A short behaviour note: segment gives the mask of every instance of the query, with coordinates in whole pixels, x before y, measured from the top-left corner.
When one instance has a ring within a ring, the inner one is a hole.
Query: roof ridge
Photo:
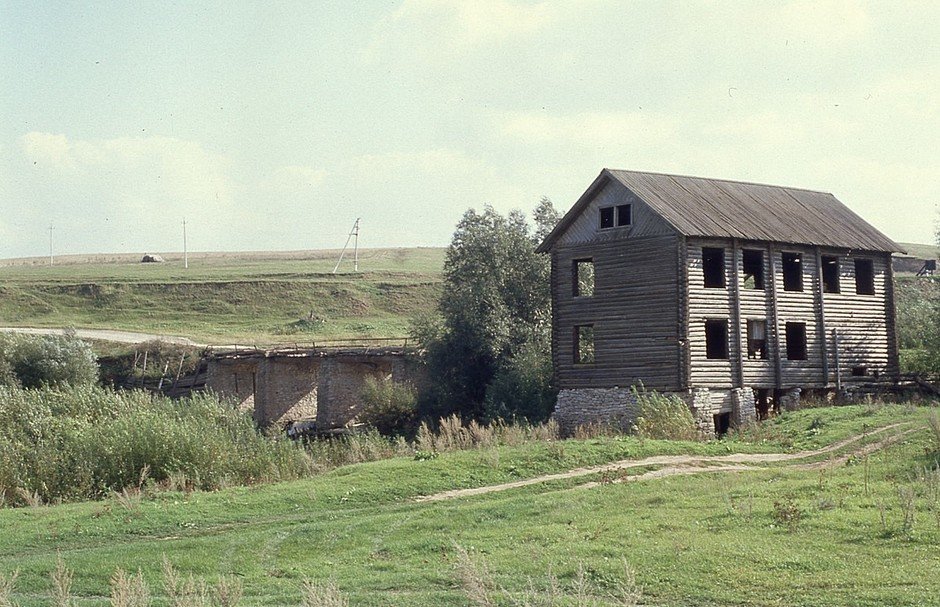
[[[799,187],[778,185],[766,183],[718,178],[704,177],[692,175],[679,174],[623,169],[613,169],[608,167],[605,170],[612,172],[627,173],[634,173],[639,174],[678,178],[697,179],[707,181],[722,182],[746,185],[751,185],[803,191],[819,194],[834,196],[832,192]]]

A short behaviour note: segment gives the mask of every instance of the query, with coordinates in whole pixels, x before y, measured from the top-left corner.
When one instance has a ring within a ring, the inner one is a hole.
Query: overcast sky
[[[828,190],[896,241],[931,242],[940,189],[940,2],[825,0],[754,2],[423,0],[352,2],[41,2],[0,0],[0,257],[42,255],[48,251],[48,225],[56,225],[57,253],[181,250],[181,219],[188,218],[191,250],[276,250],[341,246],[356,216],[363,217],[361,246],[445,245],[464,209],[490,203],[500,210],[531,209],[544,194],[566,211],[603,167],[668,172]]]

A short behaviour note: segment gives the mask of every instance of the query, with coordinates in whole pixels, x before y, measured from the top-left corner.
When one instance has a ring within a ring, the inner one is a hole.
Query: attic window
[[[582,259],[573,260],[573,297],[592,297],[594,294],[595,282],[594,263],[592,258]]]
[[[744,277],[744,288],[764,290],[764,272],[763,251],[745,249],[743,252],[743,259],[742,261]]]
[[[728,321],[724,319],[709,319],[705,321],[706,353],[706,359],[728,359]]]
[[[594,329],[593,325],[578,325],[573,328],[574,349],[574,360],[575,364],[589,364],[594,363],[595,359]]]
[[[806,360],[807,356],[806,339],[806,324],[797,322],[788,322],[786,325],[786,351],[788,360]]]
[[[830,256],[822,256],[821,260],[822,266],[822,271],[823,291],[826,293],[839,293],[840,289],[839,262],[838,257]]]
[[[713,248],[703,247],[702,252],[702,263],[704,278],[704,288],[724,288],[726,284],[725,279],[724,248]]]
[[[632,225],[632,204],[625,204],[616,206],[616,225],[619,227]]]
[[[784,252],[782,255],[782,260],[783,282],[785,291],[803,291],[802,258],[801,253],[792,253]]]
[[[871,295],[875,294],[874,279],[873,263],[871,259],[854,259],[855,271],[856,294],[860,294]]]
[[[605,207],[599,209],[600,219],[600,229],[606,229],[614,227],[614,207]]]

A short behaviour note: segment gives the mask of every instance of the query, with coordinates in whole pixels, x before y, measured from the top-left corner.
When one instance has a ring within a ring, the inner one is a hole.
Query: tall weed
[[[697,424],[689,406],[679,396],[662,394],[651,391],[639,391],[633,387],[633,393],[637,400],[638,410],[638,415],[634,423],[634,432],[641,438],[675,440],[703,440],[704,436]]]

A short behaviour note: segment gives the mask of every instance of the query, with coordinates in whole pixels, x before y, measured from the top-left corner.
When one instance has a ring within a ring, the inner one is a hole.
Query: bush
[[[203,394],[179,402],[140,391],[113,391],[92,385],[59,389],[47,388],[29,390],[0,387],[0,502],[25,504],[27,496],[37,496],[42,502],[96,498],[140,484],[142,476],[148,475],[154,482],[178,482],[195,489],[215,489],[230,484],[242,484],[301,477],[313,468],[301,447],[287,441],[270,440],[257,432],[250,417],[220,404],[213,395]]]
[[[88,344],[71,336],[42,336],[0,335],[0,385],[17,385],[27,388],[37,388],[45,386],[58,386],[91,384],[97,381],[98,369],[95,355]]]
[[[638,403],[639,413],[633,427],[634,433],[643,438],[674,440],[702,440],[704,436],[699,428],[689,407],[682,399],[675,395],[666,395],[655,392],[637,391],[635,387],[633,391]]]
[[[362,397],[365,407],[359,415],[359,420],[373,427],[383,435],[401,435],[414,433],[417,417],[416,394],[414,388],[409,384],[395,382],[389,379],[381,380],[370,377],[366,379]]]
[[[520,347],[516,355],[503,361],[498,369],[486,391],[484,409],[486,418],[490,420],[502,419],[512,421],[524,421],[530,423],[540,423],[548,420],[554,408],[556,393],[552,386],[553,370],[549,347],[535,341],[530,341]]]

